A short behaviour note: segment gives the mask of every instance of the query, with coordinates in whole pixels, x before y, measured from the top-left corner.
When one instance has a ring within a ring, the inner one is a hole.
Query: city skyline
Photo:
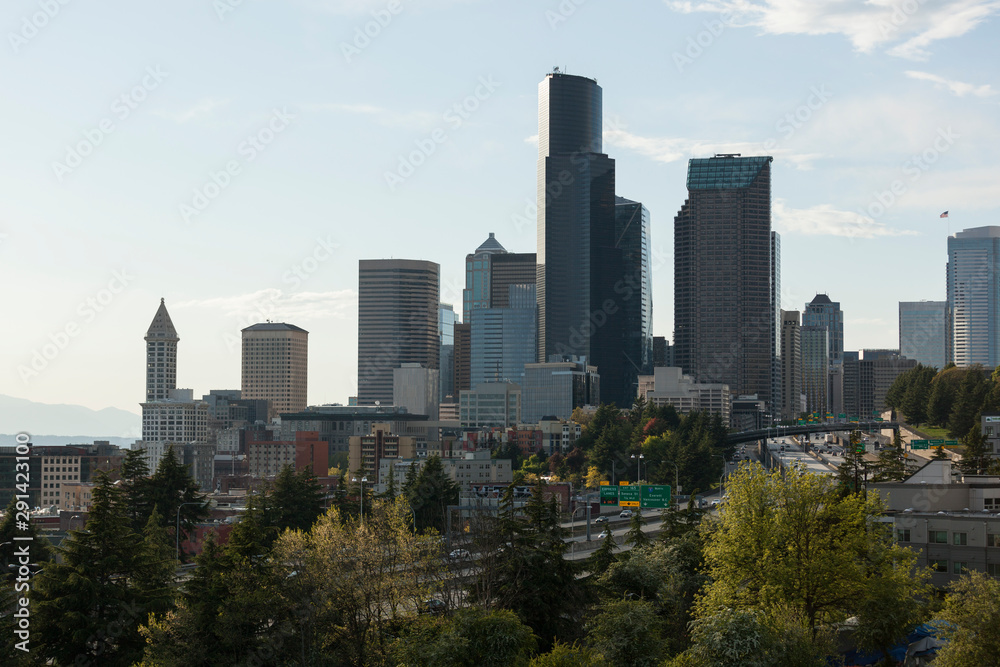
[[[535,253],[534,210],[538,80],[555,65],[598,81],[604,92],[604,150],[614,158],[620,192],[650,209],[654,334],[673,340],[672,217],[683,202],[686,161],[720,152],[773,156],[774,229],[782,234],[782,308],[798,309],[815,293],[833,294],[846,312],[844,349],[897,347],[896,302],[944,299],[947,232],[996,224],[998,148],[995,11],[990,3],[930,2],[895,24],[889,8],[847,7],[845,21],[836,20],[833,2],[791,3],[786,9],[756,2],[741,17],[728,16],[729,2],[702,3],[705,13],[674,2],[627,6],[570,3],[573,8],[440,0],[382,16],[363,47],[354,44],[387,3],[358,1],[235,6],[220,15],[204,4],[102,11],[67,5],[32,37],[22,36],[22,20],[39,11],[35,3],[15,3],[2,17],[11,35],[0,80],[21,104],[0,106],[9,141],[1,162],[4,214],[0,219],[0,271],[8,286],[0,303],[12,319],[0,357],[0,393],[42,402],[121,408],[137,413],[145,351],[138,340],[158,299],[165,298],[185,344],[176,383],[195,392],[240,387],[240,329],[267,320],[293,322],[312,332],[316,344],[309,358],[310,403],[344,402],[357,392],[357,260],[376,257],[421,259],[441,264],[442,301],[460,309],[464,256],[492,231],[510,252]],[[844,262],[816,262],[839,254],[864,270],[843,272]],[[888,256],[906,256],[908,269],[886,262]],[[94,40],[116,45],[106,50],[87,49]],[[523,49],[505,48],[515,36]]]

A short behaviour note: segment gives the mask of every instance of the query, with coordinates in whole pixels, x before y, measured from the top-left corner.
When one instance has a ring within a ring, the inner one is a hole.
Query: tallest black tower
[[[586,357],[588,362],[597,366],[601,377],[601,401],[629,408],[635,393],[625,386],[623,371],[626,361],[623,354],[624,326],[623,308],[625,272],[621,252],[615,245],[615,162],[602,152],[602,90],[593,79],[561,73],[556,69],[539,84],[539,151],[537,173],[538,238],[537,295],[539,307],[539,361],[548,361],[553,355]]]

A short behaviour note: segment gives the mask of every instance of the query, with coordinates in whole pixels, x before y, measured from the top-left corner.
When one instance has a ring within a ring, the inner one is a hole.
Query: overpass
[[[727,436],[727,444],[733,445],[761,440],[769,438],[817,433],[861,431],[877,431],[885,429],[899,429],[899,423],[894,421],[884,421],[866,420],[854,422],[834,422],[784,426],[775,426],[767,428],[732,433]]]

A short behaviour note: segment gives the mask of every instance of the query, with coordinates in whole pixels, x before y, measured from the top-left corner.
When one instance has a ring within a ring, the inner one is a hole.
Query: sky
[[[616,190],[651,210],[654,334],[673,338],[673,218],[684,201],[687,160],[723,152],[772,156],[773,227],[782,234],[782,307],[801,310],[816,293],[827,293],[845,312],[845,349],[898,347],[898,301],[945,298],[946,236],[966,228],[999,224],[1000,196],[1000,2],[991,0],[711,0],[687,2],[656,0],[173,0],[163,3],[8,0],[0,11],[0,314],[0,393],[36,401],[139,410],[144,384],[144,335],[163,297],[179,334],[178,385],[202,393],[240,386],[240,328],[266,319],[293,323],[310,331],[308,403],[344,402],[357,391],[357,260],[394,257],[430,260],[441,264],[442,300],[460,309],[465,257],[492,233],[511,252],[534,252],[538,84],[552,68],[597,79],[603,90],[604,151],[616,160]]]

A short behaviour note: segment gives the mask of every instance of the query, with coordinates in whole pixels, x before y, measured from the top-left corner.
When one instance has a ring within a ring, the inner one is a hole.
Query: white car
[[[471,554],[468,550],[464,549],[455,549],[448,555],[453,559],[467,559],[471,558]]]
[[[600,534],[597,539],[602,540],[606,539],[607,538],[611,535],[610,531],[606,529],[602,532]]]
[[[620,512],[619,517],[622,518],[632,518],[633,516],[633,511],[630,509],[624,509]]]

